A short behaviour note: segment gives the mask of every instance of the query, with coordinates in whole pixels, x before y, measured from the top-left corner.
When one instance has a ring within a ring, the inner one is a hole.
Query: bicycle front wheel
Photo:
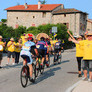
[[[27,66],[23,66],[21,70],[20,78],[22,87],[26,88],[25,87],[27,86],[28,80],[28,70]]]

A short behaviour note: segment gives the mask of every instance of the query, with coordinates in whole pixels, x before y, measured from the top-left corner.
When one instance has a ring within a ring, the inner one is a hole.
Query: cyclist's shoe
[[[47,67],[49,67],[49,64],[46,64]]]
[[[54,62],[54,65],[56,65],[56,62]]]
[[[47,60],[46,65],[48,68],[49,66],[48,61]]]
[[[57,63],[60,64],[60,62]]]
[[[35,83],[35,80],[33,78],[29,77],[30,82]]]
[[[35,80],[33,79],[30,80],[32,81],[30,82],[35,83]]]

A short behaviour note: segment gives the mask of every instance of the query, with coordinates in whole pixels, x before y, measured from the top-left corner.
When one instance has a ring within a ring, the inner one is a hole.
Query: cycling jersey
[[[33,60],[32,59],[31,52],[33,48],[31,47],[35,47],[36,49],[35,43],[30,41],[28,41],[24,43],[24,46],[23,46],[21,51],[20,54],[22,58],[26,56],[27,57],[29,57],[29,60],[27,60],[28,64],[32,64]]]
[[[36,45],[36,48],[39,49],[45,50],[45,48],[46,42],[44,41],[38,41]]]
[[[48,54],[47,50],[48,46],[47,40],[45,43],[46,43],[45,48],[45,54]]]
[[[55,49],[61,49],[61,45],[62,46],[61,42],[56,42],[55,45]]]

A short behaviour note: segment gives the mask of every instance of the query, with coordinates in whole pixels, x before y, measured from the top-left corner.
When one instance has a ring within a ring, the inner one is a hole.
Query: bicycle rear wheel
[[[43,69],[40,64],[39,68],[40,66],[40,73],[43,74],[45,65],[45,63],[43,63]]]
[[[28,74],[29,74],[27,66],[23,66],[21,70],[20,78],[22,87],[26,88],[25,87],[27,86],[28,80]]]
[[[35,81],[36,77],[36,65],[34,64],[32,64],[33,68],[33,77],[32,77]]]
[[[55,65],[57,61],[57,54],[55,52],[54,55],[53,64]]]
[[[48,55],[48,63],[50,67],[50,55]]]
[[[62,58],[62,54],[61,54],[57,57],[60,57],[58,58],[58,62],[60,65]]]

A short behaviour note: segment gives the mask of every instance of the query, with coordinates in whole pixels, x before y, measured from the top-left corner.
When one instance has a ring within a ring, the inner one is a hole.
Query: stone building
[[[87,30],[92,32],[92,19],[87,19]]]
[[[16,28],[20,25],[26,26],[27,28],[31,26],[35,26],[44,25],[49,23],[53,24],[54,22],[54,24],[58,23],[62,23],[66,25],[68,29],[72,31],[74,35],[74,36],[81,35],[84,33],[86,28],[87,23],[86,19],[87,21],[87,13],[74,9],[65,9],[63,4],[41,4],[39,1],[37,5],[26,5],[28,4],[21,5],[10,7],[4,10],[7,10],[7,25],[9,26],[13,26],[11,27]]]

